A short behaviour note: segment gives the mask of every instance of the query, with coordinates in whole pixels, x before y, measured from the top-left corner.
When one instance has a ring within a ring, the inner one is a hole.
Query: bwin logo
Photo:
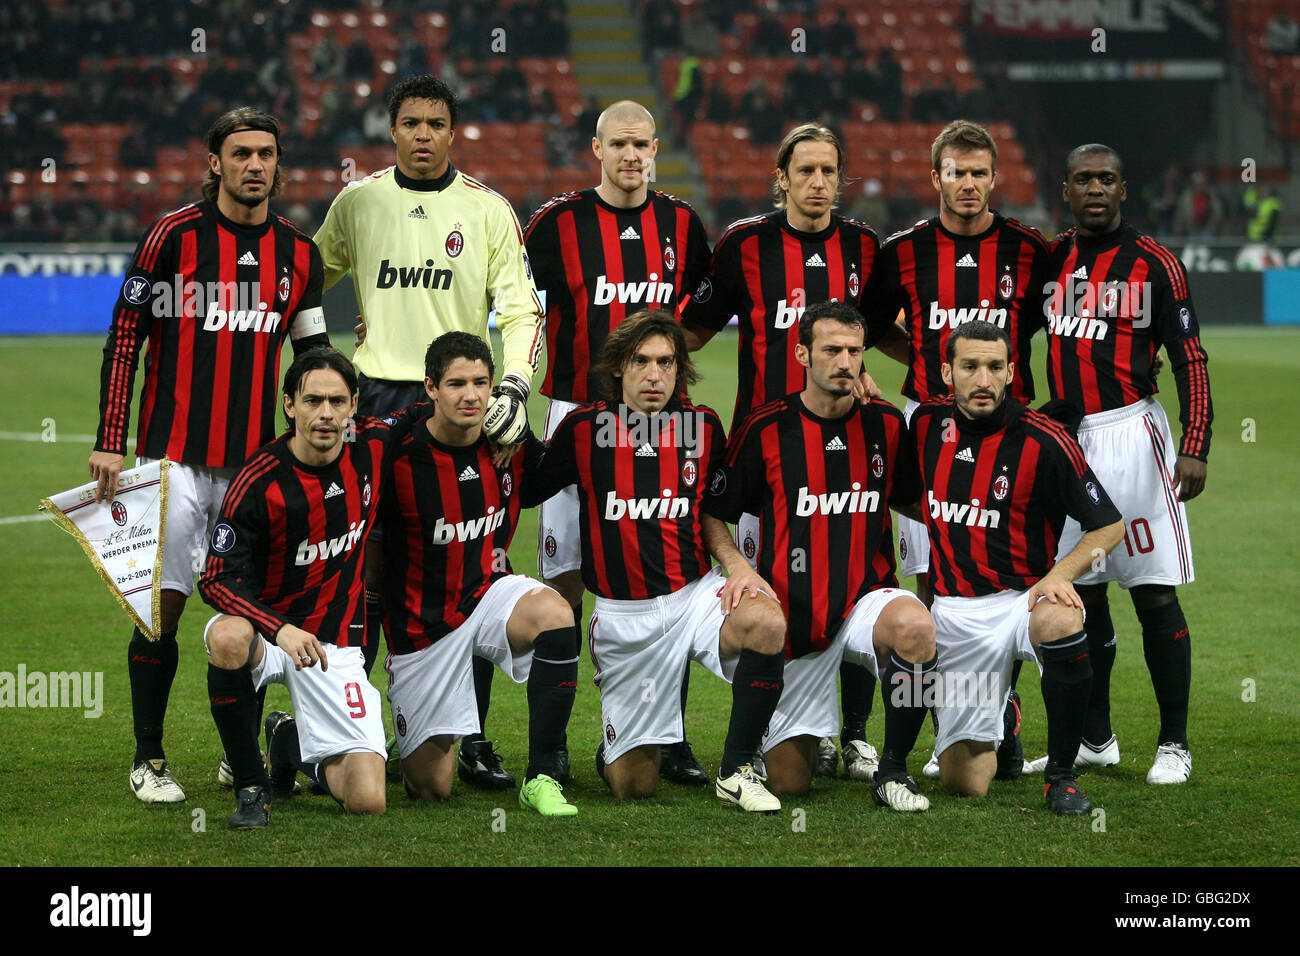
[[[980,299],[980,308],[960,308],[944,309],[936,302],[931,303],[928,326],[932,331],[947,327],[954,329],[966,321],[981,320],[994,324],[1001,328],[1006,328],[1008,311],[1002,308],[990,308],[990,299]]]
[[[259,301],[257,310],[224,310],[219,308],[216,302],[210,302],[203,326],[204,331],[219,331],[225,329],[231,332],[251,331],[256,332],[275,332],[278,328],[282,318],[281,312],[266,311],[267,303]]]
[[[973,499],[968,503],[957,504],[937,499],[931,491],[927,491],[931,518],[949,523],[964,524],[969,527],[998,528],[1000,520],[1000,513],[993,510],[981,508],[979,499]]]
[[[605,275],[598,276],[592,301],[594,305],[601,306],[608,305],[616,300],[620,303],[631,303],[664,304],[672,302],[674,295],[673,284],[659,281],[658,273],[650,273],[648,282],[626,282],[610,283]]]
[[[616,521],[626,517],[633,520],[652,519],[673,519],[687,515],[689,511],[690,499],[685,497],[673,497],[671,489],[664,489],[662,498],[620,498],[612,491],[607,493],[603,516],[605,520]]]
[[[423,267],[392,267],[389,259],[383,259],[380,264],[376,286],[380,289],[388,289],[396,286],[401,288],[450,289],[453,273],[450,269],[434,268],[433,259],[426,259]]]
[[[1074,337],[1079,339],[1102,340],[1106,338],[1109,328],[1108,323],[1100,319],[1074,316],[1066,316],[1051,314],[1049,318],[1049,328],[1050,334],[1065,337]]]
[[[860,483],[854,481],[849,492],[832,493],[812,495],[807,487],[798,488],[795,513],[802,518],[817,513],[828,515],[846,513],[874,512],[878,510],[880,497],[878,491],[862,491]]]
[[[318,544],[303,539],[298,546],[295,558],[295,564],[301,566],[308,565],[317,560],[324,562],[335,556],[351,551],[364,534],[366,521],[350,523],[348,532],[333,539],[326,539]]]
[[[437,519],[431,537],[432,544],[445,545],[450,543],[453,539],[461,542],[489,535],[501,526],[507,513],[506,509],[497,510],[494,506],[489,506],[485,516],[465,521],[449,523],[442,516]]]

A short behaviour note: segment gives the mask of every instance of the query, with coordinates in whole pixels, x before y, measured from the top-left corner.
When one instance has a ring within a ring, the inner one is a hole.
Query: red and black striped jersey
[[[288,221],[272,214],[259,226],[243,226],[228,219],[206,199],[168,213],[155,222],[136,249],[115,306],[101,370],[100,423],[94,449],[125,455],[135,373],[142,344],[149,340],[135,454],[209,467],[237,467],[276,435],[275,416],[279,408],[279,359],[284,338],[292,335],[296,348],[328,343],[321,303],[323,275],[320,255],[314,243]]]
[[[384,562],[384,629],[392,654],[420,651],[464,623],[493,582],[513,573],[507,554],[522,506],[539,503],[526,500],[528,476],[537,469],[544,445],[529,434],[522,450],[500,469],[492,463],[492,449],[484,437],[468,446],[448,446],[434,439],[427,426],[433,405],[414,405],[410,413],[417,419],[410,432],[394,445],[384,477],[381,510]]]
[[[1080,236],[1072,228],[1053,242],[1049,288],[1044,308],[1048,324],[1048,376],[1053,398],[1065,399],[1088,414],[1124,407],[1158,391],[1151,367],[1159,347],[1164,344],[1177,387],[1183,433],[1179,454],[1207,460],[1213,414],[1207,368],[1208,357],[1199,340],[1199,327],[1184,268],[1174,253],[1123,221],[1117,230],[1100,237]]]
[[[599,197],[594,187],[559,195],[537,209],[525,228],[525,242],[537,289],[545,293],[548,366],[541,392],[553,399],[581,403],[597,400],[602,394],[596,369],[607,334],[628,315],[651,306],[678,315],[682,300],[699,286],[711,256],[707,236],[698,215],[684,200],[652,189],[643,205],[625,210],[610,205]]]
[[[864,223],[832,214],[830,226],[818,233],[805,233],[790,227],[784,210],[735,222],[718,241],[707,276],[683,310],[683,320],[720,332],[735,314],[740,330],[737,398],[732,423],[733,429],[751,409],[805,388],[805,369],[795,359],[799,319],[806,306],[837,299],[860,309],[870,293],[864,292],[874,273],[879,243],[876,233]]]
[[[255,454],[231,481],[209,544],[208,558],[198,585],[205,601],[222,613],[246,618],[270,641],[286,623],[314,634],[321,643],[360,647],[365,640],[363,565],[364,545],[378,505],[381,476],[388,442],[398,434],[387,419],[362,418],[357,422],[354,440],[344,442],[338,459],[320,468],[303,464],[290,452],[288,432]]]
[[[922,403],[911,418],[911,433],[921,471],[924,513],[931,546],[930,579],[936,594],[946,596],[981,596],[1004,590],[1026,590],[1048,573],[1054,562],[1066,515],[1075,518],[1086,532],[1120,521],[1119,512],[1088,465],[1077,442],[1061,424],[1008,398],[988,419],[968,420],[949,398]]]
[[[717,413],[706,406],[676,401],[654,416],[641,415],[622,403],[601,402],[574,410],[562,422],[546,447],[534,493],[543,501],[569,485],[577,484],[583,584],[597,596],[623,600],[644,599],[672,594],[703,576],[711,569],[711,559],[702,539],[700,506],[711,475],[721,466],[727,440]]]
[[[1009,389],[1011,397],[1024,404],[1035,398],[1030,364],[1032,334],[1043,325],[1041,306],[1049,259],[1048,243],[1037,230],[993,212],[993,224],[982,234],[967,236],[951,233],[936,216],[886,238],[877,263],[878,294],[867,304],[875,327],[894,322],[901,308],[909,345],[910,363],[901,393],[919,402],[951,394],[940,373],[950,332],[965,321],[982,319],[1005,329],[1011,340],[1015,375]]]
[[[798,393],[755,409],[732,435],[723,468],[713,479],[704,510],[721,520],[735,523],[743,513],[758,514],[761,528],[756,571],[773,586],[787,617],[786,657],[795,658],[827,649],[858,600],[875,588],[897,586],[890,507],[905,506],[919,499],[918,471],[902,413],[888,403],[874,400],[836,419],[820,418],[805,407]]]

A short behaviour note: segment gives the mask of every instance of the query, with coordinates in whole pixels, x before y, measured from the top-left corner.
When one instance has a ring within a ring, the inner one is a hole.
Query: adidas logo
[[[961,259],[956,262],[956,267],[977,267],[977,263],[971,254],[967,252]]]
[[[620,235],[620,239],[625,240],[635,240],[641,238],[633,226],[629,225]]]
[[[646,443],[638,447],[635,453],[634,457],[657,457],[657,454],[654,448],[650,444]]]
[[[956,460],[972,463],[974,462],[974,458],[969,446],[959,451],[955,456]]]
[[[824,450],[847,450],[845,445],[837,434],[825,445]]]
[[[237,265],[258,265],[258,261],[251,251],[246,251],[238,260]]]
[[[1087,271],[1085,266],[1081,265],[1072,275],[1071,277],[1077,279],[1087,279],[1088,277]]]
[[[427,220],[428,217],[423,209],[422,205],[419,205],[408,213],[408,218]]]
[[[478,479],[480,476],[471,465],[466,467],[460,474],[458,480],[462,482]]]
[[[344,494],[343,490],[336,482],[332,482],[331,485],[324,495],[324,499],[329,499],[336,496]]]
[[[821,257],[819,253],[815,253],[805,261],[805,267],[825,267],[826,263]]]

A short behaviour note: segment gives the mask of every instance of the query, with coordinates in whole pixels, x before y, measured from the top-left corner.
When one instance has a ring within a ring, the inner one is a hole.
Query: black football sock
[[[580,656],[583,641],[582,637],[583,619],[583,602],[580,598],[577,603],[570,605],[574,620],[577,633],[577,639],[576,643],[578,656]]]
[[[847,660],[842,662],[839,670],[842,717],[843,722],[840,734],[840,743],[843,747],[851,740],[866,741],[865,726],[871,712],[876,682],[876,678],[867,668]]]
[[[690,660],[688,659],[684,667],[680,690],[680,709],[682,718],[683,732],[683,738],[685,741],[685,720],[690,677]]]
[[[1092,672],[1086,632],[1080,631],[1054,641],[1037,645],[1043,665],[1041,688],[1048,722],[1048,761],[1045,771],[1045,781],[1050,783],[1062,777],[1075,777],[1073,766],[1082,737],[1091,683]]]
[[[250,668],[247,664],[235,670],[225,670],[209,663],[207,680],[211,712],[219,733],[236,790],[256,785],[269,785],[269,780],[262,762],[257,736],[251,730],[256,709],[256,692],[253,687]]]
[[[1191,677],[1191,648],[1188,627],[1180,605],[1176,600],[1153,607],[1136,609],[1142,626],[1144,653],[1160,712],[1160,727],[1158,744],[1175,743],[1187,748],[1187,719]]]
[[[131,693],[136,751],[133,763],[149,759],[165,759],[162,743],[164,721],[171,687],[177,668],[178,658],[177,631],[162,632],[158,641],[151,641],[136,627],[128,646],[128,670]]]
[[[1093,669],[1093,677],[1083,739],[1096,746],[1101,746],[1108,742],[1113,733],[1110,720],[1110,679],[1117,648],[1109,604],[1103,585],[1098,599],[1091,588],[1078,588],[1083,599],[1089,650]]]
[[[1010,690],[1015,690],[1020,676],[1024,661],[1017,658],[1013,663],[1010,685]]]
[[[472,656],[473,679],[480,727],[480,733],[468,735],[462,741],[475,745],[486,740],[486,719],[489,711],[493,673],[496,667],[490,660],[476,656]]]
[[[255,692],[256,701],[256,705],[251,714],[252,719],[251,728],[253,735],[255,739],[260,738],[263,732],[264,712],[267,687],[265,684]]]
[[[277,728],[272,742],[268,749],[268,758],[272,772],[272,781],[277,789],[286,789],[291,786],[297,773],[301,772],[307,775],[309,779],[316,779],[316,764],[305,763],[301,757],[298,729],[296,719],[284,720]],[[277,779],[276,769],[284,770],[284,779]],[[287,772],[289,768],[293,768],[293,775]]]
[[[365,629],[366,637],[363,649],[363,664],[365,673],[367,677],[371,674],[382,640],[382,601],[380,595],[366,588],[365,597]]]
[[[725,741],[720,776],[726,778],[735,773],[738,767],[751,763],[778,703],[784,686],[784,652],[766,655],[748,648],[741,651],[732,682],[732,705],[728,731]]]
[[[881,687],[885,718],[884,741],[880,754],[879,771],[883,779],[890,774],[907,773],[906,760],[914,746],[929,709],[924,702],[932,693],[930,689],[936,673],[937,656],[920,665],[904,660],[895,652],[890,653]]]
[[[576,626],[542,631],[533,644],[533,659],[527,684],[529,753],[526,781],[541,773],[558,779],[557,753],[565,738],[565,730],[571,714],[576,693],[578,670],[578,660],[574,652],[578,641]]]

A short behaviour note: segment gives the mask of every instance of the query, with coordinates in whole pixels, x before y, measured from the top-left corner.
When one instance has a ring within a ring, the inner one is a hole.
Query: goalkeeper
[[[516,216],[505,198],[459,171],[448,161],[458,114],[453,89],[436,77],[416,74],[397,82],[389,97],[390,132],[396,147],[396,165],[347,185],[335,199],[315,239],[322,256],[326,289],[351,271],[365,336],[353,359],[360,376],[358,414],[379,416],[425,399],[423,357],[428,342],[449,331],[468,331],[488,341],[488,312],[494,307],[503,342],[503,375],[484,421],[485,433],[502,445],[520,440],[526,428],[525,404],[542,349],[542,315]],[[459,764],[462,779],[480,786],[506,789],[515,785],[481,733],[463,739]],[[382,550],[374,546],[366,553],[367,674],[372,666],[379,643]],[[481,728],[487,710],[492,667],[476,665],[475,678]]]

